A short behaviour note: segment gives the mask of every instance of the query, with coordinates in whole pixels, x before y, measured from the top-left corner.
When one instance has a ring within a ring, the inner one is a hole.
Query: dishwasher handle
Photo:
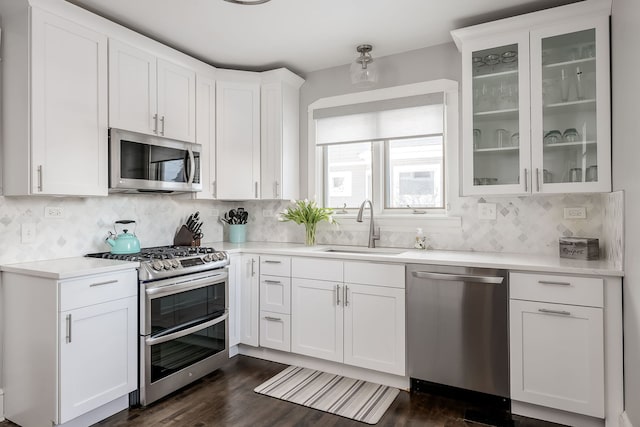
[[[413,277],[424,279],[432,279],[450,281],[464,281],[480,283],[497,284],[501,284],[505,278],[497,276],[483,276],[464,274],[437,273],[433,272],[419,271],[413,271],[412,273]]]

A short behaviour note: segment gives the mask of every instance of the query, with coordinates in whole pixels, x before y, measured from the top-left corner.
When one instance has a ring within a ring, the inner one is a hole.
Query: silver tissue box
[[[561,258],[584,260],[599,260],[599,239],[593,238],[569,237],[559,239],[559,254]]]

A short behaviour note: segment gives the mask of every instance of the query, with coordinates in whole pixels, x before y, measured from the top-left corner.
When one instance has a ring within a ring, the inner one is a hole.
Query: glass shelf
[[[596,58],[594,57],[589,57],[591,58],[586,58],[573,60],[554,63],[543,65],[543,69],[549,69],[559,67],[563,67],[582,64],[591,63],[595,64]]]
[[[587,99],[583,100],[579,100],[557,103],[555,103],[542,106],[545,110],[545,115],[550,109],[549,113],[556,114],[573,113],[578,112],[591,111],[595,112],[596,106],[596,99]]]
[[[545,150],[566,149],[570,148],[574,148],[586,145],[591,145],[595,146],[597,143],[597,141],[577,141],[575,142],[562,142],[558,143],[544,144]]]
[[[518,117],[519,110],[515,108],[511,109],[507,109],[481,112],[474,113],[474,117],[480,120],[484,119],[489,120],[510,120],[517,119]]]
[[[518,152],[519,150],[519,146],[514,146],[512,147],[502,147],[482,148],[474,149],[475,154],[476,153],[493,153],[500,152],[511,153]]]
[[[477,75],[476,74],[473,78],[474,80],[492,78],[499,78],[511,76],[517,77],[518,73],[518,70],[511,70],[507,71]]]

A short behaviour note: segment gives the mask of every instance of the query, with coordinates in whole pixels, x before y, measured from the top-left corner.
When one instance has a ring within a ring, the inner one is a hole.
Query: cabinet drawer
[[[290,315],[278,313],[273,313],[266,311],[260,311],[260,346],[263,347],[289,352],[291,351],[291,319]]]
[[[260,273],[263,274],[275,276],[284,276],[289,277],[291,274],[291,257],[271,256],[260,256]]]
[[[313,258],[293,258],[292,260],[291,277],[321,280],[335,282],[343,282],[343,262],[341,261]]]
[[[287,277],[260,275],[260,309],[267,311],[286,314],[290,314],[291,298],[291,279]]]
[[[129,270],[121,272],[91,276],[73,280],[67,280],[59,282],[60,302],[60,311],[64,311],[128,297],[138,295],[138,283],[136,270]]]
[[[345,262],[344,267],[344,279],[345,283],[353,283],[401,288],[405,288],[405,269],[404,265],[394,264],[389,264],[365,262]]]
[[[602,278],[536,274],[524,273],[510,273],[510,298],[515,299],[588,306],[597,307],[603,307],[604,291]]]

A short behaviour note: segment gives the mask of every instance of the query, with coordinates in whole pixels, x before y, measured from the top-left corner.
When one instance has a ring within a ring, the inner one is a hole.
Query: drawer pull
[[[279,264],[283,263],[281,261],[273,260],[264,260],[264,263],[275,264]]]
[[[264,319],[268,321],[282,321],[282,319],[280,318],[268,316],[265,316]]]
[[[95,287],[107,285],[116,283],[119,281],[117,280],[109,280],[111,281],[100,282],[94,283],[89,286],[91,287]]]
[[[336,285],[336,306],[340,306],[340,285]]]
[[[281,281],[269,280],[264,280],[264,283],[271,284],[279,284],[283,283]]]
[[[567,282],[548,281],[538,281],[539,284],[546,285],[566,286],[571,286],[571,283]]]
[[[561,310],[556,310],[542,309],[538,309],[539,312],[547,314],[555,314],[567,316],[571,315],[571,313],[567,311]]]

